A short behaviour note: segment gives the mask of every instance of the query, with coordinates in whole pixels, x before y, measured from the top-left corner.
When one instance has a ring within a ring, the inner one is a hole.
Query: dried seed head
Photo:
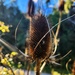
[[[59,11],[63,11],[64,9],[64,4],[65,4],[64,0],[60,0],[59,7]]]
[[[49,50],[50,46],[49,48],[50,44],[50,34],[47,35],[40,43],[36,49],[34,49],[37,44],[39,41],[45,34],[49,29],[47,23],[46,18],[44,16],[40,15],[41,16],[34,16],[31,21],[30,23],[29,34],[29,55],[30,55],[34,58],[32,59],[40,58],[38,59],[43,59],[47,57],[50,53],[50,48]]]
[[[35,8],[33,0],[29,0],[28,7],[28,14],[31,18],[34,14],[35,10]]]

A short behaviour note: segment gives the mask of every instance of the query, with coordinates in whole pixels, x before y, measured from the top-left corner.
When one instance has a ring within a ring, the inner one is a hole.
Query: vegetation
[[[26,47],[25,48],[26,44],[27,33],[29,25],[29,21],[26,17],[25,15],[27,14],[25,14],[20,12],[18,8],[18,7],[11,6],[10,8],[6,8],[8,7],[3,5],[4,2],[1,0],[2,1],[0,5],[0,38],[2,38],[9,42],[11,44],[15,47],[16,45],[24,54]],[[66,0],[65,7],[65,13],[63,10],[62,14],[62,18],[60,28],[58,35],[59,42],[57,48],[57,50],[55,54],[60,54],[60,56],[56,58],[58,59],[63,56],[71,50],[73,51],[63,59],[58,61],[61,65],[62,66],[53,65],[48,62],[47,63],[43,71],[44,72],[51,73],[53,75],[65,75],[65,74],[69,75],[71,74],[69,70],[69,73],[66,68],[66,64],[69,59],[73,59],[74,61],[75,57],[75,24],[70,21],[69,22],[69,16],[68,16],[72,3],[70,0]],[[0,74],[5,75],[3,74],[8,75],[14,75],[13,69],[11,68],[18,69],[27,69],[27,63],[23,59],[23,61],[18,58],[16,57],[18,57],[18,53],[17,52],[13,52],[1,43],[0,44],[0,65],[5,67],[1,73],[0,71]],[[50,21],[48,22],[52,24],[52,26],[53,26],[57,24],[59,20],[60,15],[59,14],[59,10],[56,8],[54,8],[53,14],[49,15],[48,20]],[[55,35],[56,32],[57,26],[53,29]],[[35,62],[31,68],[31,70],[34,70]],[[68,18],[64,21],[62,21],[66,18]],[[16,60],[17,58],[18,62]],[[56,68],[59,67],[58,69]],[[70,65],[72,65],[71,63]],[[22,72],[23,74],[23,71]]]

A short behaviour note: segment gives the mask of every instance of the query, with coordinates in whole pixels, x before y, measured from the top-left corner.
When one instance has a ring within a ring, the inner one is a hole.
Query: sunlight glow
[[[36,3],[38,0],[32,0]]]

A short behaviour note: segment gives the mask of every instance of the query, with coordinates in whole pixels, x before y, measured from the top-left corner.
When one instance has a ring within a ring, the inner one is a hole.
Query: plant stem
[[[37,58],[36,61],[36,75],[40,75],[40,66],[41,62],[40,59]]]
[[[30,62],[28,62],[27,73],[27,75],[29,75],[30,66]]]
[[[15,75],[14,71],[13,70],[10,66],[8,66],[13,74],[14,75]]]

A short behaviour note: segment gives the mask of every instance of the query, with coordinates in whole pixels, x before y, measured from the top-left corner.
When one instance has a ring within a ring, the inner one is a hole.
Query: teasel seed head
[[[35,47],[40,40],[46,33],[47,32],[49,31],[48,25],[46,19],[43,15],[36,15],[34,16],[33,16],[30,22],[29,33],[29,55],[34,59],[39,58],[37,59],[42,59],[46,58],[49,54],[50,56],[51,51],[50,50],[51,47],[50,46],[51,42],[50,44],[50,34],[47,34],[47,36],[43,38],[43,39],[36,48],[35,50]]]
[[[59,11],[63,11],[64,9],[64,4],[65,4],[64,0],[60,0],[59,7],[58,6]]]

